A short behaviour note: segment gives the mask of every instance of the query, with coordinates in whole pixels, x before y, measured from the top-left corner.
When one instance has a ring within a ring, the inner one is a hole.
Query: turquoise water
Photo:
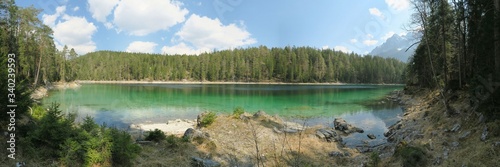
[[[120,127],[124,127],[132,123],[159,122],[175,119],[195,119],[198,114],[204,111],[214,111],[220,113],[231,113],[235,107],[241,106],[248,112],[255,112],[262,110],[271,115],[277,115],[292,119],[299,117],[306,117],[309,124],[322,124],[329,125],[335,117],[342,117],[351,122],[358,124],[363,128],[382,133],[386,128],[387,124],[391,124],[397,121],[397,114],[401,113],[400,107],[388,102],[383,104],[367,105],[366,103],[381,99],[391,91],[402,88],[402,86],[386,85],[254,85],[233,85],[167,84],[83,84],[79,89],[72,89],[51,91],[48,97],[43,100],[44,105],[54,102],[60,103],[62,110],[66,112],[76,112],[80,119],[88,115],[94,117],[97,122]]]

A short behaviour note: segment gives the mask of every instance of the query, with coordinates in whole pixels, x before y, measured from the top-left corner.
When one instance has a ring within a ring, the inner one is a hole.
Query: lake
[[[60,103],[61,109],[65,112],[77,112],[79,120],[86,116],[91,116],[99,123],[105,123],[112,126],[125,127],[133,123],[156,123],[176,119],[195,119],[198,114],[204,111],[214,111],[218,113],[231,114],[234,108],[239,106],[252,113],[262,110],[271,115],[278,115],[293,121],[306,120],[308,125],[331,125],[335,117],[340,117],[364,129],[368,133],[373,132],[379,137],[389,126],[399,120],[398,115],[402,113],[401,107],[389,101],[382,101],[387,94],[394,90],[404,88],[399,85],[279,85],[257,84],[223,84],[219,85],[205,84],[84,84],[78,89],[55,90],[49,92],[49,97],[43,99],[44,106],[54,102]]]

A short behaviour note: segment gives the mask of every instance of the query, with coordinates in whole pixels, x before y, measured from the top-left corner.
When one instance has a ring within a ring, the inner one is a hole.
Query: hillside
[[[395,59],[349,54],[333,50],[320,50],[308,47],[269,48],[262,46],[257,48],[239,49],[220,51],[202,54],[198,56],[146,54],[105,51],[93,52],[70,61],[75,65],[71,70],[75,71],[77,80],[120,81],[127,81],[131,80],[140,81],[228,81],[251,82],[283,82],[296,83],[300,82],[313,83],[336,82],[349,83],[402,83],[402,75],[406,64]]]

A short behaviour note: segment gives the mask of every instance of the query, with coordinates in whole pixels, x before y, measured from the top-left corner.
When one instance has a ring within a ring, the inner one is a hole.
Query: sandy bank
[[[142,131],[154,131],[152,130],[158,129],[169,135],[171,134],[174,135],[183,135],[186,130],[190,128],[194,128],[196,125],[196,120],[185,120],[178,119],[174,120],[168,121],[164,123],[146,123],[134,124],[130,125],[130,129],[131,128],[133,132]]]
[[[75,82],[53,82],[55,83],[50,83],[44,86],[41,86],[34,90],[33,92],[30,96],[32,99],[37,100],[41,99],[44,97],[48,96],[48,92],[51,90],[56,89],[54,90],[71,89],[76,89],[80,87],[81,86],[79,83]]]

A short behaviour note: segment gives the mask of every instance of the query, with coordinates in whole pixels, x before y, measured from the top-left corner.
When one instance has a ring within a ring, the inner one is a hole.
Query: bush
[[[132,161],[141,151],[141,147],[134,143],[131,138],[130,134],[129,134],[124,131],[119,130],[115,128],[111,128],[110,130],[110,134],[112,139],[112,143],[113,143],[111,151],[112,151],[112,158],[113,166],[132,166]]]
[[[377,152],[372,152],[370,155],[370,161],[368,166],[371,167],[378,167],[380,163],[381,159],[380,161],[379,153]]]
[[[233,110],[233,114],[234,118],[239,118],[240,116],[240,115],[244,114],[245,111],[244,110],[242,107],[237,107]]]
[[[145,139],[145,140],[159,142],[166,139],[166,136],[163,131],[162,131],[158,129],[153,130],[155,131],[150,131],[148,135]]]
[[[30,110],[30,111],[32,118],[33,118],[38,121],[39,120],[45,116],[47,112],[46,111],[43,106],[38,105],[33,106]]]
[[[215,112],[211,112],[211,111],[209,112],[205,115],[204,116],[201,121],[200,123],[202,124],[199,124],[203,127],[206,127],[210,125],[214,122],[215,122],[216,117],[216,113]]]
[[[410,146],[402,145],[404,146],[399,146],[396,150],[394,155],[400,157],[402,160],[403,166],[408,167],[426,166],[427,163],[426,154],[422,149],[418,147]]]

